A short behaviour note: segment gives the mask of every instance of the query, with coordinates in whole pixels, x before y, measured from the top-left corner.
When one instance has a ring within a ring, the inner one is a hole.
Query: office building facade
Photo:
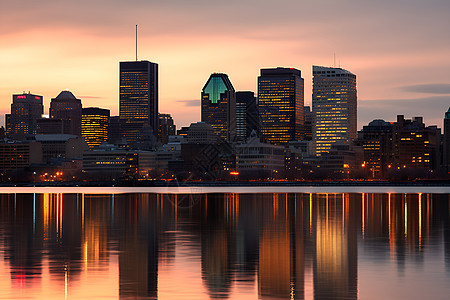
[[[121,126],[121,134],[126,138],[127,142],[136,142],[141,140],[144,128],[151,127],[155,136],[158,134],[158,64],[147,61],[132,61],[128,62],[120,62],[119,89],[119,114]]]
[[[236,134],[236,94],[233,85],[226,74],[218,73],[214,73],[209,78],[202,90],[201,97],[201,121],[210,124],[213,128],[215,133],[222,139],[230,142],[235,140]]]
[[[445,114],[444,121],[444,136],[443,155],[443,165],[447,172],[448,174],[450,171],[450,106],[448,110]]]
[[[36,120],[42,117],[43,111],[43,97],[29,93],[19,94],[13,95],[13,102],[11,105],[11,114],[7,116],[6,129],[7,136],[12,139],[23,140],[29,135],[36,134],[37,128]]]
[[[174,123],[174,121],[171,115],[169,114],[159,114],[159,124],[158,137],[158,141],[162,144],[167,144],[169,141],[169,136],[177,134],[176,133],[176,127]]]
[[[98,146],[103,142],[107,142],[108,138],[108,131],[110,112],[108,109],[104,109],[93,107],[88,108],[83,108],[82,113],[82,135],[84,138],[90,149],[92,149]]]
[[[314,116],[313,137],[315,144],[315,153],[320,156],[321,154],[330,150],[333,143],[340,141],[348,144],[357,137],[357,102],[356,75],[346,70],[339,68],[333,68],[317,66],[313,66],[313,85],[312,108]]]
[[[301,75],[301,71],[293,68],[283,68],[279,67],[270,69],[262,69],[258,81],[258,103],[260,126],[260,137],[266,142],[277,145],[285,144],[291,141],[299,140],[303,139],[304,111],[304,81]]]
[[[63,133],[72,135],[81,136],[81,127],[82,109],[82,105],[81,100],[76,98],[70,91],[62,91],[57,97],[51,99],[50,108],[50,118],[55,119],[59,119],[63,120]]]
[[[249,138],[252,131],[259,133],[259,117],[256,96],[255,98],[254,92],[248,91],[237,91],[236,94],[236,141],[244,141]]]

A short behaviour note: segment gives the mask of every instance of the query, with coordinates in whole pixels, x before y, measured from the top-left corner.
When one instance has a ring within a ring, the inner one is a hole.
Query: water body
[[[450,193],[447,188],[411,188],[344,191],[336,188],[309,190],[287,189],[283,190],[230,188],[226,191],[190,187],[187,194],[185,188],[173,188],[162,191],[128,189],[53,189],[35,190],[23,188],[1,190],[0,199],[0,299],[209,299],[213,298],[230,299],[448,299],[450,292]]]

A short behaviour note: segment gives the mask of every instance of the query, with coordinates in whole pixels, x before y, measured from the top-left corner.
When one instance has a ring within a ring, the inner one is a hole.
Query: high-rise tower
[[[261,74],[258,78],[258,104],[260,120],[260,130],[262,139],[273,144],[284,144],[290,141],[299,140],[303,139],[304,111],[304,81],[301,75],[301,71],[293,68],[283,68],[279,67],[271,69],[261,69]]]
[[[119,112],[121,124],[121,132],[128,142],[133,142],[141,140],[144,129],[151,127],[155,136],[157,136],[158,130],[158,64],[147,61],[130,61],[128,62],[120,62]]]
[[[36,122],[37,119],[41,118],[43,111],[43,97],[29,93],[27,93],[21,94],[13,95],[13,102],[11,105],[11,114],[6,118],[8,119],[6,131],[9,138],[16,139],[25,139],[27,135],[36,134],[37,127]]]
[[[259,119],[257,103],[256,98],[253,91],[237,91],[236,94],[236,137],[237,141],[244,141],[251,136],[252,130],[259,134]]]
[[[82,107],[81,100],[76,98],[71,92],[67,91],[63,91],[55,98],[51,98],[50,109],[50,118],[59,119],[63,120],[63,133],[81,136],[81,129]]]
[[[444,121],[444,137],[443,158],[443,163],[444,167],[446,167],[447,172],[450,172],[450,106],[448,110],[445,114]]]
[[[313,137],[316,155],[320,155],[324,152],[328,152],[331,148],[332,144],[338,141],[348,143],[357,137],[357,102],[356,75],[346,70],[339,68],[333,68],[317,66],[313,66],[313,86],[312,107],[314,116]]]
[[[214,73],[209,78],[202,90],[201,96],[202,98],[201,102],[202,106],[201,115],[201,121],[210,124],[213,128],[215,133],[221,138],[228,141],[234,141],[236,134],[236,96],[234,88],[226,74],[218,73]]]

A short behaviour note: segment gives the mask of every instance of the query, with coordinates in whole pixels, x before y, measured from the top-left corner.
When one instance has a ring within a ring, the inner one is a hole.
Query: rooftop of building
[[[78,100],[73,94],[72,92],[65,90],[67,91],[61,91],[59,95],[55,98],[51,99],[54,100]]]
[[[295,68],[288,67],[290,68],[284,67],[277,67],[275,68],[265,68],[260,70],[261,77],[262,76],[275,76],[296,75],[300,77],[301,77],[301,71]]]

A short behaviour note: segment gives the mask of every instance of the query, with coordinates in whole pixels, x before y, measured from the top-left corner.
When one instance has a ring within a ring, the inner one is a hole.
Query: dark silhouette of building
[[[357,101],[356,76],[348,71],[340,68],[333,68],[317,66],[313,66],[313,90],[312,105],[314,116],[313,139],[315,142],[315,151],[317,156],[324,152],[328,152],[334,142],[342,141],[348,144],[357,137]]]
[[[158,129],[158,64],[147,61],[131,61],[129,62],[120,62],[120,72],[119,103],[119,115],[121,122],[121,133],[129,143],[138,141],[142,139],[144,127],[150,126],[154,135],[157,135]]]
[[[63,134],[64,132],[64,123],[69,121],[65,121],[61,119],[45,118],[41,118],[36,120],[37,126],[37,130],[36,134]]]
[[[254,92],[248,91],[237,91],[236,94],[236,137],[237,141],[244,141],[249,138],[252,131],[259,132],[259,117],[256,96],[255,98]]]
[[[439,148],[441,135],[440,130],[437,126],[425,126],[422,117],[416,117],[410,120],[405,119],[403,115],[397,115],[397,121],[392,125],[394,126],[393,131],[394,153],[395,163],[393,167],[400,169],[410,168],[428,170],[435,170],[438,168],[440,160],[440,155]]]
[[[71,92],[67,91],[62,91],[57,97],[51,99],[50,108],[50,118],[63,120],[63,133],[72,135],[81,136],[81,129],[82,107],[81,100],[76,98]]]
[[[305,106],[304,109],[304,114],[305,118],[304,125],[304,140],[310,141],[312,140],[313,122],[313,114],[310,106]]]
[[[440,160],[440,129],[435,126],[426,126],[423,122],[423,117],[416,117],[410,120],[405,119],[403,115],[397,115],[397,122],[393,122],[389,123],[382,120],[374,120],[358,132],[358,139],[354,142],[363,148],[364,155],[363,166],[368,177],[385,177],[391,174],[399,176],[403,173],[409,177],[414,176],[420,177],[438,169]]]
[[[364,126],[362,130],[358,132],[358,139],[354,142],[363,148],[364,158],[364,167],[369,170],[372,176],[370,177],[385,177],[392,166],[393,158],[393,151],[394,151],[392,138],[393,130],[393,124],[377,119]]]
[[[202,98],[201,102],[202,106],[201,115],[201,121],[209,124],[213,127],[216,134],[222,139],[230,142],[235,140],[236,132],[236,96],[234,88],[226,74],[218,73],[214,73],[209,78],[202,90],[201,96]]]
[[[42,117],[43,111],[43,97],[29,93],[19,94],[13,95],[13,102],[11,105],[11,114],[6,116],[7,122],[6,132],[8,137],[12,139],[23,140],[29,135],[36,134],[37,129],[36,120]]]
[[[279,67],[270,69],[261,69],[261,74],[258,78],[258,104],[261,129],[260,127],[261,138],[265,141],[274,144],[285,144],[290,141],[303,139],[304,111],[304,81],[301,75],[301,71],[293,68],[283,68]]]
[[[444,123],[444,138],[443,157],[443,164],[446,169],[447,172],[450,172],[450,106],[448,110],[445,114]]]
[[[122,139],[120,128],[120,117],[118,116],[113,116],[109,118],[108,133],[108,143],[113,144],[120,143]]]
[[[89,147],[91,149],[98,146],[103,142],[106,142],[108,139],[108,129],[110,112],[108,109],[104,109],[93,107],[88,108],[82,108],[82,124],[81,133]]]
[[[176,131],[176,127],[174,123],[174,121],[171,115],[169,114],[159,114],[159,126],[158,137],[158,141],[163,144],[167,144],[169,140],[169,136],[171,135],[175,135]]]

